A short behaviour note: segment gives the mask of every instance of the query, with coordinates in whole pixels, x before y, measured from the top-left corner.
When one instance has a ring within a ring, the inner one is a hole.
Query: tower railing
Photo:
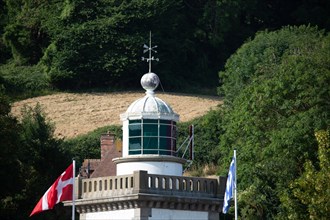
[[[136,171],[131,175],[112,176],[96,178],[78,178],[76,190],[77,198],[80,199],[84,199],[112,197],[116,197],[137,194],[141,193],[143,194],[168,195],[183,196],[201,198],[201,197],[208,198],[222,198],[224,190],[223,187],[226,180],[222,177],[214,178],[201,178],[197,177],[175,176],[148,174],[147,171]]]

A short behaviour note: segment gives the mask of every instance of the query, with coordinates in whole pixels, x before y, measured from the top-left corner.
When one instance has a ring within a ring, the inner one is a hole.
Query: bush
[[[6,90],[6,92],[12,96],[21,96],[26,97],[38,95],[50,89],[50,84],[49,84],[47,75],[43,71],[41,67],[36,65],[34,66],[16,66],[13,64],[7,64],[0,67],[0,76],[2,79],[2,83]]]
[[[236,148],[238,161],[237,171],[238,189],[241,195],[238,202],[241,209],[241,218],[246,219],[292,219],[292,213],[299,214],[296,219],[307,219],[307,206],[295,200],[289,201],[280,196],[284,194],[292,195],[290,184],[302,175],[302,168],[306,161],[316,161],[318,147],[314,136],[315,130],[326,130],[330,123],[329,111],[330,53],[330,34],[319,30],[315,27],[301,26],[299,27],[286,27],[274,32],[261,32],[252,40],[246,43],[227,61],[226,68],[221,74],[223,82],[222,90],[226,96],[224,108],[223,126],[224,132],[221,137],[220,150],[227,157],[222,157],[220,163],[229,165],[229,156],[232,156],[232,149]],[[318,200],[319,196],[309,194],[313,199]],[[227,169],[223,169],[219,172],[227,172]]]
[[[199,118],[186,122],[178,123],[178,127],[177,148],[182,144],[189,133],[189,128],[188,130],[189,125],[194,125],[194,162],[193,160],[194,165],[199,166],[207,164],[216,164],[220,156],[219,152],[217,147],[220,141],[221,127],[221,122],[222,122],[220,110],[212,110],[205,115]]]
[[[74,156],[77,160],[77,165],[81,162],[86,158],[100,158],[100,135],[108,132],[114,134],[116,139],[121,139],[122,137],[122,133],[121,126],[104,126],[106,127],[99,128],[93,131],[83,135],[80,135],[74,138],[66,140],[64,140],[63,144],[63,148],[66,149],[70,150]]]

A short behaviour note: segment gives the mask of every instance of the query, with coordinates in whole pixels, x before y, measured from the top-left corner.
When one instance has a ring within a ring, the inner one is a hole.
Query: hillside
[[[23,105],[34,106],[38,103],[41,105],[49,120],[55,124],[55,135],[59,137],[74,137],[80,134],[84,134],[97,128],[109,125],[119,125],[121,124],[119,115],[125,112],[129,105],[135,100],[144,96],[144,92],[125,92],[121,93],[62,93],[28,99],[13,103],[12,108],[12,115],[19,117]],[[188,121],[204,114],[211,109],[222,103],[222,101],[219,97],[186,95],[182,94],[163,93],[156,95],[171,106],[174,111],[180,115],[180,121]]]

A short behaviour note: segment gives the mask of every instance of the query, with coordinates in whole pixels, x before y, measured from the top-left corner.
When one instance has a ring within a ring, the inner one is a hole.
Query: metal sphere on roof
[[[160,99],[155,96],[154,91],[160,83],[160,78],[154,73],[150,72],[143,75],[141,79],[141,83],[142,87],[146,90],[146,95],[142,98],[135,101],[130,105],[125,113],[121,114],[121,120],[127,120],[142,119],[140,118],[147,119],[158,119],[178,121],[179,119],[179,115],[175,113],[167,103]]]
[[[140,82],[141,82],[142,87],[146,90],[150,92],[153,92],[158,86],[160,81],[158,76],[154,73],[150,72],[143,75]]]

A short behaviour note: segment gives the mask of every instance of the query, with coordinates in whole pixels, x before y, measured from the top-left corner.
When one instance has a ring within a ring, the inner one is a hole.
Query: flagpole
[[[236,154],[236,150],[234,150],[234,158],[235,168],[234,168],[235,170],[234,175],[235,175],[234,179],[235,183],[234,186],[235,184],[234,189],[234,195],[235,211],[235,220],[237,220],[238,211],[237,202],[237,165]]]
[[[236,150],[234,150],[234,155],[231,161],[227,178],[226,187],[224,197],[223,207],[222,211],[225,215],[228,212],[230,204],[230,200],[234,198],[235,220],[237,220],[237,209],[238,211],[237,202],[237,187],[236,172],[237,168],[236,159]]]
[[[73,181],[72,196],[72,220],[75,220],[75,175],[76,177],[75,172],[75,161],[73,158]]]

